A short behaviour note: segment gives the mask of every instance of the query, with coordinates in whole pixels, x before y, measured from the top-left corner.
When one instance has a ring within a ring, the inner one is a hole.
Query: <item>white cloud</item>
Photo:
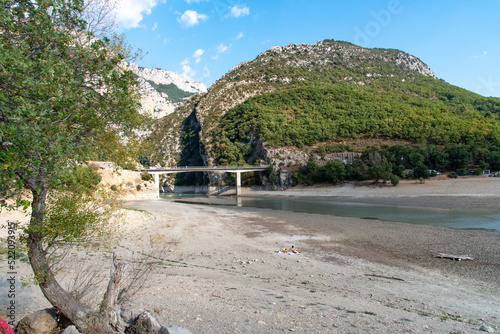
[[[203,70],[203,76],[205,77],[209,77],[210,75],[210,71],[206,65]]]
[[[199,74],[197,68],[192,68],[200,63],[202,55],[206,52],[202,49],[197,49],[192,55],[192,56],[187,58],[183,60],[180,64],[182,67],[182,72],[181,76],[184,78],[191,80],[195,80],[195,77]],[[204,71],[204,76],[207,71],[206,67],[205,66]],[[194,61],[194,66],[192,64],[193,59]]]
[[[215,56],[211,56],[213,57],[211,58],[215,60],[218,59],[219,55],[226,52],[230,47],[232,45],[228,46],[222,43],[221,43],[216,47],[217,53]]]
[[[154,26],[152,27],[152,31],[155,31],[158,27],[157,23],[154,23]]]
[[[181,63],[183,71],[181,75],[181,77],[186,78],[184,79],[194,80],[194,76],[196,75],[196,72],[190,65],[189,59],[186,59],[182,62]]]
[[[229,47],[222,43],[217,46],[217,50],[219,54],[226,52],[229,48]]]
[[[158,4],[159,0],[121,0],[116,8],[117,19],[121,26],[127,29],[137,28],[145,15],[149,15],[154,7]]]
[[[200,23],[200,21],[208,19],[208,16],[204,14],[201,14],[195,11],[191,10],[187,10],[186,13],[185,11],[177,21],[181,23],[187,28],[194,26]]]
[[[200,49],[199,49],[195,51],[192,57],[194,58],[198,58],[202,56],[200,55],[203,55],[205,51],[206,50]]]
[[[193,58],[195,59],[195,63],[198,64],[201,60],[201,56],[204,54],[205,50],[201,49],[199,49],[195,51],[192,57]]]
[[[472,55],[474,56],[470,56],[470,58],[477,58],[482,57],[479,55]],[[482,56],[485,56],[486,56],[488,52],[487,51],[483,51]]]
[[[202,1],[209,1],[207,0],[185,0],[186,2],[190,4],[193,3],[198,3]]]
[[[242,16],[245,16],[250,14],[250,8],[244,5],[236,5],[232,7],[230,13],[225,16],[227,17],[231,16],[232,17],[238,18]]]
[[[243,38],[244,37],[244,33],[242,32],[240,32],[236,37],[237,40]]]

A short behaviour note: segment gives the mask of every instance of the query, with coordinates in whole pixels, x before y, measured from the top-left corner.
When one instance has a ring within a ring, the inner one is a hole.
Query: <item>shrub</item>
[[[449,178],[457,178],[458,177],[456,173],[454,172],[450,172],[448,175]]]
[[[400,180],[398,176],[396,175],[391,175],[390,177],[390,181],[393,186],[397,186],[399,184]]]
[[[481,168],[476,168],[475,170],[474,168],[473,174],[477,176],[480,175],[482,175],[483,171]]]
[[[143,172],[141,175],[141,179],[144,181],[148,181],[152,180],[152,178],[151,174],[150,174],[147,172]]]
[[[110,189],[113,191],[117,191],[118,189],[116,185],[111,185]]]
[[[270,183],[273,184],[277,184],[278,182],[278,175],[277,177],[276,173],[272,173],[269,178]]]

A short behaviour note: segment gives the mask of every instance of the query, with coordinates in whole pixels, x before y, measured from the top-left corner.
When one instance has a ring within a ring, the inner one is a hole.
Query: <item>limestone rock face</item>
[[[162,91],[158,90],[158,86],[174,85],[179,90],[187,94],[184,95],[192,95],[207,92],[207,87],[202,82],[190,80],[183,78],[175,72],[159,69],[152,69],[141,67],[134,63],[124,63],[124,68],[133,72],[137,77],[139,84],[142,97],[142,113],[148,113],[156,118],[160,118],[166,115],[173,113],[177,108],[181,106],[188,97],[185,98],[180,101],[176,98]]]

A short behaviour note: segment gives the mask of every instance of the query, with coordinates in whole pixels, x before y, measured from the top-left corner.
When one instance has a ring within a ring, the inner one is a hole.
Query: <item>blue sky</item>
[[[138,63],[143,66],[174,71],[186,77],[204,82],[208,87],[235,65],[241,62],[253,60],[257,55],[275,45],[299,44],[304,43],[311,44],[324,39],[342,40],[365,47],[390,48],[402,50],[419,58],[433,70],[437,77],[457,86],[462,87],[485,96],[500,96],[500,0],[463,1],[459,0],[352,0],[346,1],[290,0],[122,0],[118,13],[119,21],[129,43],[147,53]]]

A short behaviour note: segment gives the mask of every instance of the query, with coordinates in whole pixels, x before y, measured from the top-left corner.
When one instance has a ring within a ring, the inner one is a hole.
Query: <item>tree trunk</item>
[[[61,287],[50,268],[50,263],[43,245],[43,236],[36,230],[43,225],[43,214],[47,193],[47,187],[43,185],[37,189],[32,190],[33,198],[31,219],[29,225],[29,233],[27,242],[29,259],[35,276],[44,295],[51,304],[71,321],[81,332],[85,331],[88,326],[88,317],[91,312],[89,308],[78,301],[68,292]]]
[[[106,292],[98,313],[93,312],[90,308],[77,300],[67,291],[61,287],[50,267],[51,263],[46,251],[43,247],[43,235],[36,231],[43,225],[43,216],[46,204],[47,188],[43,186],[31,191],[33,195],[32,207],[32,211],[27,242],[29,259],[34,273],[38,281],[43,294],[52,305],[72,322],[78,329],[81,333],[98,333],[102,334],[113,333],[123,333],[125,328],[125,323],[121,320],[119,304],[117,300],[120,290],[120,283],[126,268],[125,264],[116,262],[116,257],[113,258],[115,269],[112,275]]]
[[[120,293],[121,287],[121,281],[126,269],[126,264],[117,262],[117,258],[115,254],[113,254],[113,259],[114,271],[109,281],[107,289],[100,307],[100,316],[103,317],[104,321],[110,325],[113,329],[121,333],[125,330],[125,324],[120,315],[120,309],[118,301],[118,297]]]

